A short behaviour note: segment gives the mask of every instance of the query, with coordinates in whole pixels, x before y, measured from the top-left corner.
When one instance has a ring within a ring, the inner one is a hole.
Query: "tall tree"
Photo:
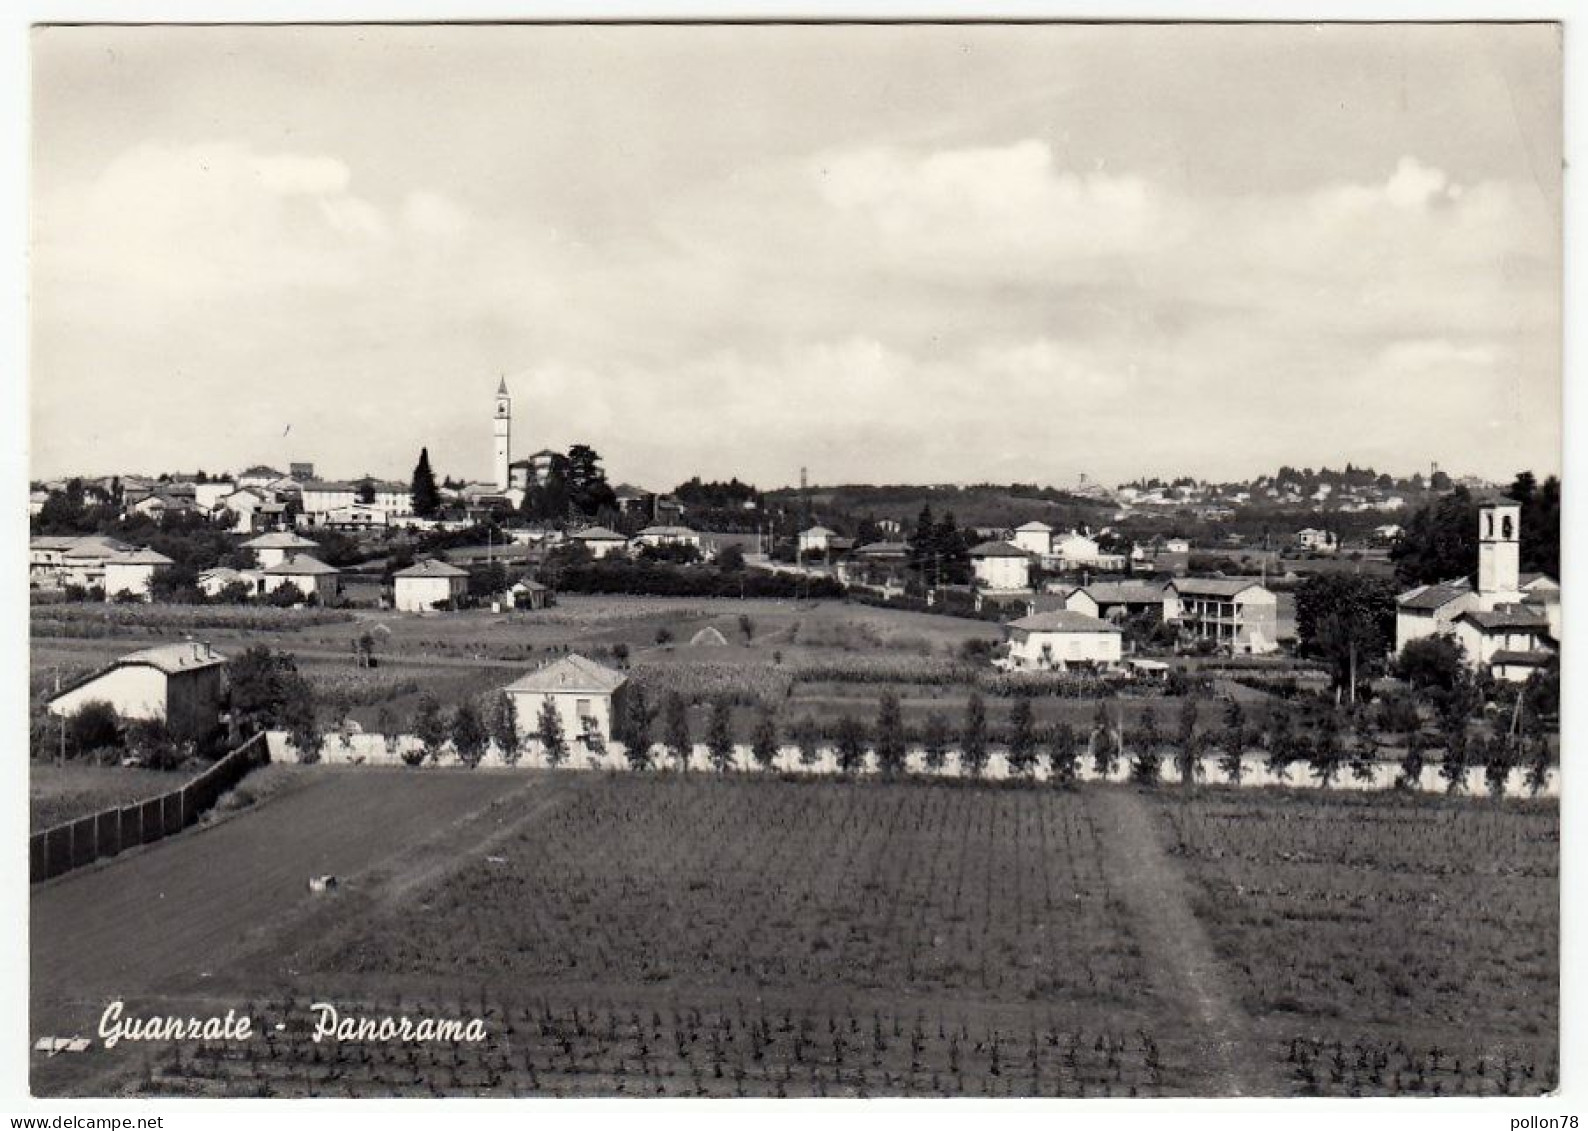
[[[1559,579],[1561,489],[1559,480],[1553,475],[1540,484],[1532,472],[1526,471],[1518,474],[1506,494],[1521,504],[1521,524],[1519,553],[1521,570],[1545,573]]]
[[[939,712],[933,711],[927,717],[923,726],[922,735],[923,761],[926,770],[931,773],[940,773],[944,766],[947,752],[951,738],[948,723]]]
[[[876,734],[876,751],[879,769],[884,776],[891,777],[904,771],[906,767],[906,738],[900,701],[896,692],[890,690],[884,692],[880,698]]]
[[[483,758],[490,736],[479,711],[471,699],[466,698],[455,708],[451,722],[451,739],[460,761],[467,768],[475,768]]]
[[[1145,706],[1134,737],[1136,749],[1131,765],[1131,779],[1139,784],[1154,786],[1160,783],[1162,760],[1160,749],[1162,738],[1156,711],[1152,706]]]
[[[725,773],[734,767],[734,748],[730,705],[726,698],[719,698],[712,701],[707,728],[707,747],[708,759],[719,772]]]
[[[637,683],[631,683],[628,688],[621,716],[621,733],[620,740],[624,745],[626,759],[633,770],[639,771],[650,769],[653,763],[652,747],[653,743],[652,736],[653,711],[649,705],[643,686]]]
[[[1321,659],[1329,665],[1334,688],[1352,694],[1379,673],[1394,633],[1395,603],[1394,585],[1384,579],[1352,574],[1319,574],[1309,578],[1296,591],[1296,615],[1299,649],[1302,655]]]
[[[555,769],[568,757],[568,747],[560,714],[552,698],[548,697],[543,700],[538,720],[537,735],[548,764]]]
[[[1458,488],[1418,509],[1407,520],[1390,553],[1395,564],[1398,582],[1406,586],[1428,584],[1470,576],[1475,570],[1478,557],[1477,505],[1467,488]]]
[[[867,731],[860,719],[846,714],[838,720],[835,744],[839,771],[844,774],[852,774],[864,768],[867,752]]]
[[[665,742],[680,771],[687,771],[693,750],[693,740],[690,729],[687,701],[677,691],[668,693],[664,707],[664,720]]]
[[[940,555],[937,540],[938,530],[930,505],[924,505],[919,513],[915,527],[908,539],[909,554],[908,561],[909,569],[917,574],[923,585],[928,588],[935,587],[938,582],[939,559]]]
[[[1007,762],[1010,775],[1021,779],[1028,777],[1034,772],[1036,760],[1036,739],[1032,701],[1029,695],[1019,695],[1011,711],[1011,722],[1008,743]]]
[[[964,721],[960,736],[960,748],[959,755],[961,772],[973,778],[980,778],[985,770],[988,758],[987,720],[984,701],[978,692],[972,691],[967,701]]]
[[[509,766],[517,764],[522,751],[522,740],[520,735],[515,698],[501,691],[492,700],[488,720],[490,734],[504,762]]]
[[[434,517],[440,509],[441,499],[426,447],[422,448],[420,456],[413,473],[411,485],[412,503],[415,514],[422,518]]]
[[[614,508],[616,500],[612,488],[608,485],[599,454],[590,445],[574,444],[568,451],[566,465],[567,493],[569,503],[584,515],[595,515],[601,510]]]
[[[413,725],[415,735],[421,743],[422,753],[433,762],[438,761],[449,735],[446,718],[438,701],[434,695],[427,692],[422,694],[416,707]]]
[[[1072,786],[1078,777],[1080,752],[1079,737],[1070,722],[1061,721],[1052,728],[1048,737],[1051,779],[1055,784],[1066,787]]]
[[[763,705],[758,712],[752,736],[751,750],[754,761],[764,771],[769,771],[774,768],[779,746],[777,724],[774,708],[770,705]]]

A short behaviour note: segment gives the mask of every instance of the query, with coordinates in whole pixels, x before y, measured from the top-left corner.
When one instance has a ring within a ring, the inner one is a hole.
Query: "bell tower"
[[[493,423],[494,445],[493,468],[496,488],[500,491],[505,491],[509,488],[510,462],[511,400],[503,377],[500,381],[496,397]]]
[[[1478,596],[1481,609],[1490,610],[1499,605],[1519,603],[1522,598],[1519,586],[1519,546],[1521,505],[1508,498],[1500,498],[1481,504],[1478,511],[1479,538]]]

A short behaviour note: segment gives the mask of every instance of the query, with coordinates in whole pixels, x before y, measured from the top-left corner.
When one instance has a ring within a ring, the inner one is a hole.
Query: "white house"
[[[1305,528],[1296,534],[1296,543],[1301,550],[1323,553],[1334,553],[1338,548],[1338,541],[1336,535],[1331,531],[1314,528]]]
[[[278,565],[292,555],[306,551],[318,549],[318,544],[291,531],[272,531],[252,538],[242,543],[242,547],[254,551],[258,565],[263,569]]]
[[[832,541],[836,536],[836,532],[828,528],[818,525],[798,533],[798,551],[801,557],[809,553],[815,553],[824,554],[828,552]]]
[[[198,736],[218,725],[223,688],[222,674],[227,659],[205,643],[186,643],[158,646],[121,657],[104,668],[63,688],[49,699],[45,708],[52,715],[69,717],[91,702],[107,703],[124,719],[163,720],[180,736]]]
[[[220,501],[236,490],[236,485],[231,480],[208,480],[202,483],[194,483],[194,502],[207,512],[212,512]]]
[[[623,535],[605,527],[595,526],[577,532],[569,536],[569,540],[587,548],[593,558],[600,559],[612,554],[625,552],[630,541]]]
[[[1117,670],[1122,659],[1122,630],[1115,624],[1069,610],[1055,610],[1026,616],[1009,623],[1009,661],[1015,670],[1065,670],[1076,669]]]
[[[976,580],[984,589],[1011,592],[1029,589],[1031,584],[1031,555],[1010,542],[985,542],[972,549],[970,555]]]
[[[648,527],[638,532],[632,540],[633,544],[640,547],[689,546],[697,550],[701,549],[701,540],[698,533],[687,527],[672,525],[658,525]]]
[[[235,584],[245,584],[251,592],[257,589],[258,575],[253,571],[241,571],[227,567],[217,567],[202,571],[198,574],[196,583],[199,590],[209,597],[217,597],[229,586]]]
[[[1171,589],[1165,586],[1142,582],[1101,582],[1067,591],[1064,602],[1066,609],[1093,617],[1112,621],[1146,615],[1159,622],[1173,620],[1178,616],[1179,605]]]
[[[1054,536],[1050,555],[1058,569],[1087,568],[1101,570],[1122,570],[1127,560],[1123,554],[1103,552],[1096,539],[1075,531]]]
[[[1469,664],[1479,668],[1488,667],[1497,679],[1524,683],[1535,670],[1546,665],[1553,654],[1543,638],[1548,629],[1547,619],[1540,610],[1521,604],[1510,604],[1491,610],[1473,609],[1461,614],[1454,622],[1454,636],[1461,646]]]
[[[305,599],[312,597],[321,605],[335,604],[339,589],[339,570],[307,554],[296,553],[277,563],[258,572],[261,592],[269,594],[289,585],[297,588]]]
[[[117,539],[98,535],[84,536],[38,536],[30,539],[29,554],[29,586],[40,588],[58,588],[70,585],[87,589],[104,583],[104,567],[109,558],[132,551],[134,547]]]
[[[466,595],[469,575],[465,570],[438,559],[428,559],[396,572],[393,576],[393,605],[398,611],[427,612],[437,609],[440,602],[451,608]]]
[[[1396,602],[1396,653],[1400,652],[1411,641],[1431,636],[1453,634],[1457,617],[1478,606],[1477,595],[1467,578],[1460,578],[1448,582],[1418,586],[1399,595]]]
[[[543,705],[550,701],[560,720],[562,732],[570,748],[576,749],[582,736],[594,732],[605,740],[614,737],[613,723],[621,710],[627,680],[623,674],[575,653],[552,662],[507,685],[503,691],[513,699],[520,732],[529,737],[538,733]]]
[[[235,478],[239,488],[267,488],[288,477],[279,471],[266,465],[254,465],[241,473]]]
[[[1011,541],[1013,545],[1030,554],[1040,557],[1050,554],[1052,550],[1053,528],[1040,521],[1032,521],[1015,528]]]
[[[255,487],[243,487],[219,498],[215,509],[229,511],[234,517],[232,533],[248,534],[267,529],[274,525],[270,518],[270,508],[275,504],[274,493]]]
[[[147,548],[142,548],[108,558],[104,564],[104,580],[105,600],[112,601],[124,595],[135,596],[144,600],[151,600],[154,577],[174,563],[171,558]]]

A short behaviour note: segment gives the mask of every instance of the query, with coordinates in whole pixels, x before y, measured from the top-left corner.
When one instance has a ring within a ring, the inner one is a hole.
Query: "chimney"
[[[205,658],[214,658],[215,654],[211,642],[206,640],[202,642],[203,649]]]
[[[193,645],[193,659],[196,661],[203,658],[200,644],[196,642]]]

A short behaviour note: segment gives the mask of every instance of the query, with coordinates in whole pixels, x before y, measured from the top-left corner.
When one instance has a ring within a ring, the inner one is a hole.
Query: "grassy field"
[[[154,1047],[120,1059],[96,1052],[100,1083],[73,1078],[85,1065],[39,1061],[36,1087],[196,1095],[810,1095],[1539,1094],[1555,1079],[1556,808],[1545,805],[1395,797],[1334,799],[1293,792],[1144,792],[1121,786],[1058,790],[689,776],[321,770],[207,833],[51,888],[35,919],[75,940],[51,962],[51,983],[89,992],[105,978],[73,918],[103,922],[101,886],[130,898],[150,883],[177,896],[168,916],[135,921],[117,951],[134,956],[113,981],[146,1010],[220,1009],[231,1003],[287,1025],[249,1041]],[[312,1043],[309,1002],[334,1001],[345,1015],[482,1018],[489,1037],[478,1044]],[[290,877],[321,868],[341,873],[347,890],[317,903]],[[184,902],[216,909],[199,938],[175,937]],[[198,972],[178,979],[161,960],[198,946]],[[238,896],[260,882],[269,906]]]
[[[158,796],[182,784],[189,774],[114,766],[100,766],[71,762],[60,764],[36,761],[30,764],[29,797],[31,830],[37,831],[114,806],[122,806]]]

